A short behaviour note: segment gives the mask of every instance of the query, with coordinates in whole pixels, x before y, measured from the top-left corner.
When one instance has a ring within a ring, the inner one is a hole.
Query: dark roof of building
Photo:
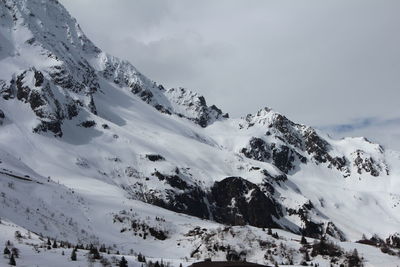
[[[269,267],[267,266],[254,263],[246,262],[238,262],[218,261],[202,261],[204,262],[200,262],[194,263],[190,266],[193,267]]]

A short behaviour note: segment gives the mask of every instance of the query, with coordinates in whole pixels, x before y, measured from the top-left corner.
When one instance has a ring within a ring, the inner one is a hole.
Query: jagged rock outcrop
[[[278,169],[287,174],[301,164],[306,164],[309,160],[317,165],[325,163],[327,167],[340,171],[345,178],[351,175],[352,166],[354,166],[358,174],[366,172],[374,176],[378,176],[382,174],[388,174],[386,163],[382,159],[376,160],[368,153],[362,150],[357,150],[350,154],[342,153],[341,155],[334,151],[331,144],[313,128],[292,122],[284,116],[268,108],[264,108],[253,115],[249,113],[239,126],[242,131],[246,130],[251,132],[253,128],[262,128],[266,130],[265,134],[261,136],[255,136],[250,139],[247,146],[240,150],[246,157],[260,161],[266,162],[270,162],[275,165]],[[379,147],[374,150],[383,156],[383,149]],[[363,139],[368,145],[373,146],[368,140]]]
[[[197,187],[190,187],[183,191],[179,192],[172,190],[165,190],[165,195],[161,195],[157,192],[151,191],[146,195],[146,202],[166,209],[200,218],[206,219],[210,219],[210,213],[208,207],[206,198],[206,194],[201,188]]]
[[[388,169],[385,163],[383,162],[376,161],[370,156],[363,151],[362,150],[358,150],[351,154],[353,155],[354,159],[353,163],[357,170],[358,174],[361,174],[365,172],[370,173],[370,175],[377,177],[378,176],[383,172],[387,174],[388,174]]]
[[[202,127],[205,127],[213,123],[214,121],[222,119],[229,118],[229,116],[226,112],[225,114],[218,108],[214,105],[208,106],[204,97],[199,95],[192,91],[182,88],[174,89],[176,88],[172,88],[166,91],[166,97],[170,100],[175,111],[178,115],[186,118],[193,121],[198,124]]]
[[[270,162],[277,167],[281,171],[286,174],[295,169],[299,162],[306,163],[307,159],[295,150],[285,145],[275,144],[277,143],[267,144],[263,139],[254,137],[250,139],[248,147],[242,149],[241,152],[247,157],[256,160],[266,162]]]
[[[344,156],[340,157],[332,157],[329,153],[332,149],[330,144],[327,141],[320,137],[314,129],[309,126],[304,132],[303,136],[304,136],[305,151],[311,156],[314,161],[319,164],[322,163],[329,163],[328,168],[335,168],[342,172],[343,172],[344,177],[348,177],[350,174],[350,170],[348,167],[349,164],[347,159]]]
[[[396,233],[391,235],[387,238],[386,239],[386,243],[389,247],[394,248],[400,249],[400,234],[398,233]]]
[[[264,190],[272,190],[266,193],[258,186],[240,177],[229,177],[217,182],[207,191],[196,185],[190,185],[183,181],[179,174],[167,175],[157,172],[153,175],[176,190],[168,189],[162,192],[158,192],[152,191],[146,194],[146,201],[152,204],[174,211],[206,219],[212,219],[218,222],[231,225],[243,225],[247,224],[259,227],[281,227],[273,220],[282,217],[281,207],[272,197],[274,188],[263,187]]]
[[[282,216],[280,205],[263,193],[258,186],[240,177],[228,177],[219,182],[216,182],[212,188],[210,196],[212,201],[213,218],[218,222],[234,225],[243,225],[248,224],[259,227],[269,227],[278,226],[273,219]]]
[[[339,229],[336,226],[333,222],[328,222],[326,226],[325,231],[326,234],[335,238],[341,241],[346,241],[346,238],[344,233]]]

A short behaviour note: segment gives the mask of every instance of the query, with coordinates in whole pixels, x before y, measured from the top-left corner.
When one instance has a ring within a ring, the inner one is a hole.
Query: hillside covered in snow
[[[318,264],[324,266],[349,264],[356,248],[367,266],[396,266],[400,264],[400,153],[370,142],[365,138],[347,138],[336,140],[311,127],[293,122],[278,112],[265,108],[241,118],[232,118],[198,94],[185,88],[166,88],[143,75],[130,63],[107,54],[89,40],[76,22],[57,0],[0,0],[0,243],[13,242],[6,247],[20,247],[20,266],[54,266],[50,262],[63,266],[81,266],[82,261],[89,261],[87,246],[108,247],[102,258],[117,263],[124,254],[130,266],[140,266],[139,253],[154,262],[163,260],[173,266],[186,265],[198,260],[246,260],[266,264]],[[74,247],[79,245],[78,262],[71,261],[70,256]],[[49,249],[46,241],[56,242],[56,248]],[[321,248],[321,242],[330,248],[328,252]],[[8,262],[8,253],[0,265]],[[103,264],[98,258],[92,264]]]

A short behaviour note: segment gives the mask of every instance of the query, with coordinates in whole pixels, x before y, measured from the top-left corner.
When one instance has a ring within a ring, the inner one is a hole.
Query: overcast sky
[[[210,104],[215,104],[234,117],[252,113],[265,106],[271,107],[298,122],[320,127],[333,125],[352,124],[361,129],[375,127],[377,122],[383,123],[388,122],[395,127],[399,125],[400,105],[400,0],[338,0],[330,1],[310,0],[304,1],[222,0],[60,0],[77,19],[86,33],[100,48],[107,52],[130,61],[143,73],[152,79],[169,87],[183,86],[203,94]],[[352,130],[340,127],[335,129],[351,134]],[[359,121],[370,121],[370,124],[360,124]]]

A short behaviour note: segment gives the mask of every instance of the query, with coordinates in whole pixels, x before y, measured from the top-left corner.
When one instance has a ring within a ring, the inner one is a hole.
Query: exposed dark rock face
[[[298,164],[298,162],[305,163],[307,162],[307,159],[294,150],[288,147],[288,146],[283,145],[279,147],[277,147],[273,146],[273,164],[280,170],[286,174],[295,169],[295,168]]]
[[[118,214],[114,214],[113,219],[113,223],[118,223],[124,226],[120,231],[120,233],[130,231],[136,236],[143,237],[141,238],[145,239],[149,236],[151,236],[158,240],[166,240],[169,234],[167,231],[156,226],[151,226],[145,221],[139,219],[131,212],[125,210],[121,210]],[[153,218],[157,221],[162,221],[165,219],[158,217]]]
[[[398,233],[394,233],[396,234],[391,235],[386,239],[386,243],[389,247],[393,248],[400,249],[400,234]]]
[[[329,144],[324,140],[318,136],[314,129],[310,129],[312,128],[306,130],[304,134],[305,146],[306,151],[318,162],[326,162],[330,156],[329,156],[328,152],[331,148]]]
[[[150,190],[146,192],[142,198],[142,200],[148,203],[168,209],[177,212],[182,213],[201,218],[208,219],[211,217],[210,212],[208,207],[207,194],[203,189],[194,183],[190,184],[184,180],[187,180],[186,174],[181,173],[178,168],[171,174],[165,174],[156,170],[152,175],[152,178],[146,178],[146,180],[152,179],[156,179],[168,186],[162,190]],[[138,177],[139,175],[136,171],[128,170],[126,171],[132,172],[132,177]]]
[[[305,148],[308,154],[312,156],[316,163],[324,163],[328,162],[329,163],[328,167],[330,168],[334,167],[339,170],[343,172],[345,177],[350,176],[350,171],[348,167],[348,162],[345,157],[333,157],[328,153],[331,149],[330,144],[323,139],[318,135],[314,129],[309,128],[304,132]]]
[[[206,219],[210,219],[210,214],[207,203],[206,195],[201,188],[197,187],[192,187],[182,192],[178,192],[171,190],[166,190],[166,199],[159,197],[154,193],[150,192],[146,195],[146,199],[148,203],[168,209],[177,212],[186,214],[200,218]]]
[[[288,214],[291,215],[297,215],[303,223],[303,228],[301,229],[301,233],[305,236],[311,237],[314,238],[319,238],[323,235],[324,231],[323,223],[317,223],[311,220],[309,214],[310,211],[314,209],[314,206],[311,201],[309,201],[301,206],[299,209],[287,209]]]
[[[149,160],[154,162],[157,161],[164,161],[165,159],[164,157],[158,154],[148,154],[147,153],[146,158]]]
[[[270,162],[276,166],[280,170],[286,174],[295,169],[295,168],[299,162],[306,163],[307,159],[293,149],[285,145],[267,144],[263,139],[254,137],[249,141],[249,145],[240,151],[247,157],[256,160],[266,162]]]
[[[14,98],[13,92],[15,91],[15,79],[12,79],[9,84],[5,81],[4,80],[0,80],[0,95],[3,99],[8,100]]]
[[[44,82],[44,78],[43,74],[39,71],[35,71],[34,75],[35,81],[35,87],[39,87],[42,86],[43,82]]]
[[[373,158],[366,155],[363,151],[359,150],[358,149],[355,153],[356,156],[354,160],[354,165],[356,166],[358,174],[362,174],[363,172],[367,172],[376,177],[379,176],[381,171],[382,171],[382,167],[376,162],[375,162]]]
[[[96,124],[96,122],[92,120],[87,120],[89,121],[85,121],[78,125],[83,127],[86,128],[90,128],[95,126]]]
[[[165,175],[157,171],[156,172],[152,174],[157,177],[160,181],[165,181],[170,185],[175,188],[182,190],[188,189],[190,188],[189,186],[180,176],[176,175]]]
[[[279,219],[282,215],[281,206],[273,199],[274,190],[272,187],[262,186],[262,188],[240,177],[228,177],[221,181],[214,184],[209,191],[205,191],[200,187],[194,184],[188,185],[180,176],[183,174],[167,175],[163,174],[157,171],[153,175],[158,179],[171,185],[174,189],[166,189],[162,192],[150,191],[145,194],[144,201],[173,211],[207,219],[212,219],[218,222],[231,225],[243,225],[248,224],[258,227],[280,227],[275,223],[274,218]]]
[[[33,129],[33,132],[38,133],[46,132],[50,131],[51,132],[57,137],[62,137],[63,133],[61,128],[62,124],[60,121],[50,122],[42,121],[40,124]]]
[[[301,125],[296,124],[288,119],[284,116],[280,114],[277,114],[274,118],[273,122],[267,126],[270,127],[268,128],[278,131],[279,135],[285,142],[298,148],[301,149],[303,148],[303,141],[300,134],[299,135],[298,129]]]
[[[165,92],[166,96],[171,100],[172,105],[178,105],[186,110],[186,115],[182,114],[177,114],[183,117],[193,121],[202,127],[206,127],[214,122],[214,121],[230,117],[226,112],[225,114],[218,108],[214,105],[208,106],[204,97],[184,88],[171,88]]]
[[[336,226],[333,222],[328,222],[325,230],[326,234],[338,239],[343,242],[344,241],[346,241],[346,238],[343,232],[339,229]]]
[[[54,87],[53,82],[48,80],[43,73],[33,68],[24,71],[15,77],[15,81],[12,79],[8,86],[8,90],[2,90],[2,96],[7,100],[12,99],[14,94],[18,100],[29,105],[32,110],[41,122],[32,131],[36,133],[50,132],[57,137],[62,137],[62,124],[65,119],[71,119],[78,115],[79,111],[85,106],[78,100],[74,100],[69,96],[69,92],[64,95],[54,92],[54,90],[59,90]],[[2,87],[7,87],[4,83]]]
[[[244,148],[240,151],[248,158],[249,158],[260,161],[267,162],[271,157],[271,149],[269,145],[263,140],[260,138],[252,137],[254,138],[250,139],[248,148]]]
[[[314,238],[319,238],[322,236],[323,232],[323,223],[315,223],[308,218],[303,221],[304,223],[304,227],[301,232],[302,232],[303,235],[306,236]]]
[[[234,225],[242,225],[249,224],[258,227],[272,227],[277,225],[272,218],[279,218],[281,214],[281,207],[273,199],[269,198],[262,192],[258,186],[240,177],[228,177],[221,181],[215,183],[211,190],[211,197],[213,205],[213,217],[218,222]]]

